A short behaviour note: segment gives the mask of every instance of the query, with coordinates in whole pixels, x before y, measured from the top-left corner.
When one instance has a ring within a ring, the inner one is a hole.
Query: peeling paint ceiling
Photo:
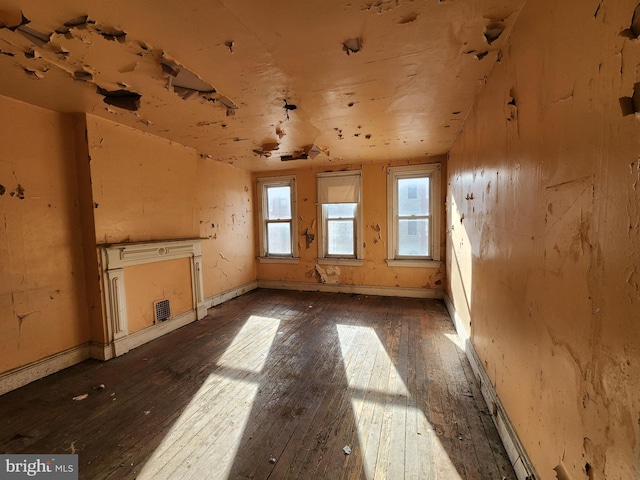
[[[2,0],[0,6],[0,94],[57,111],[90,113],[195,148],[201,156],[233,164],[246,170],[259,171],[332,163],[417,159],[449,152],[478,91],[507,44],[508,34],[526,0],[312,0],[308,1],[188,0],[181,2],[154,1]]]

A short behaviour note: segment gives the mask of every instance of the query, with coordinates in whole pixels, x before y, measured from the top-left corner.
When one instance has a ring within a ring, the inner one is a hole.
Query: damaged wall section
[[[630,479],[640,477],[640,298],[636,271],[640,261],[638,174],[640,123],[637,119],[637,67],[640,63],[638,43],[619,33],[637,22],[637,1],[593,2],[541,0],[527,3],[509,39],[509,48],[480,92],[449,157],[448,230],[448,294],[469,333],[474,349],[540,479]]]
[[[2,343],[0,350],[0,374],[51,355],[67,352],[59,357],[58,370],[88,357],[89,329],[85,297],[83,253],[83,241],[79,227],[78,193],[75,178],[75,162],[73,122],[70,116],[48,111],[0,96],[0,139],[3,146],[3,154],[0,160],[0,183],[10,190],[0,196],[0,336]],[[8,384],[1,382],[0,393],[17,386],[7,379]]]

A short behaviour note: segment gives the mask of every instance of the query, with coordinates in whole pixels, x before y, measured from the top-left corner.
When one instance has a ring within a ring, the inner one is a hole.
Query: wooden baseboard
[[[208,309],[212,307],[220,304],[246,293],[259,287],[257,281],[252,281],[239,286],[209,297],[205,298],[205,304]]]
[[[517,476],[518,480],[535,480],[539,478],[506,413],[491,381],[464,327],[449,296],[445,292],[444,301],[464,347],[465,353],[469,361],[475,377],[480,387],[482,394]]]
[[[106,361],[116,356],[116,348],[120,352],[125,352],[162,336],[197,320],[198,312],[194,309],[177,316],[169,320],[151,326],[108,344],[90,342],[50,356],[7,372],[0,374],[0,395],[16,389],[42,378],[91,358]],[[257,282],[253,281],[205,299],[207,309],[257,288]],[[116,341],[119,345],[115,348]]]
[[[90,358],[90,345],[87,343],[58,353],[17,368],[0,375],[0,395],[21,387],[36,380],[40,379],[81,362]]]
[[[293,282],[262,280],[258,280],[257,283],[258,288],[278,289],[304,291],[315,291],[337,293],[351,293],[367,295],[403,297],[420,298],[443,299],[443,291],[436,289],[374,286],[358,285],[332,284]]]

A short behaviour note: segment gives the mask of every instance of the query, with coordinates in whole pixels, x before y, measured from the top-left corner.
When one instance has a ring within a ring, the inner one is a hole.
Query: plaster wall
[[[637,1],[540,1],[527,2],[501,55],[480,93],[450,154],[448,166],[448,293],[471,336],[471,340],[513,424],[541,479],[631,479],[640,477],[640,209],[640,119],[627,109],[639,104],[633,83],[639,82],[640,44],[629,31]]]
[[[196,200],[196,181],[197,155],[194,149],[94,116],[87,115],[87,124],[96,234],[97,241],[104,244],[164,239],[190,238],[198,236]]]
[[[344,285],[413,288],[443,290],[445,274],[444,262],[440,268],[391,267],[387,265],[387,166],[405,165],[410,162],[385,162],[350,165],[339,170],[362,170],[363,254],[365,263],[361,266],[339,265],[338,283]],[[301,168],[292,170],[254,174],[254,191],[257,179],[280,175],[295,175],[297,190],[297,233],[299,264],[258,263],[257,278],[263,280],[286,282],[321,283],[322,279],[315,268],[318,263],[318,223],[316,174],[322,172],[331,170],[324,168]],[[433,157],[430,162],[440,162],[442,167],[442,194],[443,206],[445,197],[446,157]],[[444,226],[446,221],[441,214],[441,258],[444,258],[445,240]],[[255,190],[255,210],[260,211],[261,194]],[[304,232],[313,233],[314,239],[308,246]],[[256,215],[256,245],[259,245],[259,234],[258,215]]]
[[[2,148],[0,162],[0,373],[86,343],[89,339],[89,326],[86,317],[86,293],[84,287],[84,265],[76,177],[73,117],[53,112],[0,96],[0,142]]]
[[[96,238],[98,243],[114,243],[189,238],[201,238],[203,265],[204,297],[209,297],[256,280],[250,174],[231,165],[221,163],[199,155],[196,150],[95,116],[86,115]],[[162,262],[154,267],[141,268],[134,272],[126,272],[127,303],[130,314],[129,319],[134,329],[151,325],[153,312],[152,304],[160,292],[175,292],[178,299],[186,292],[191,295],[191,275],[180,275],[174,278],[171,262]],[[129,306],[134,295],[147,305]],[[172,311],[172,316],[182,313],[180,309]],[[129,280],[135,277],[135,287]]]
[[[197,168],[197,194],[200,237],[204,262],[203,269],[204,294],[205,298],[221,293],[233,288],[255,281],[256,275],[253,212],[253,192],[250,173],[230,165],[200,157]]]
[[[137,332],[154,324],[154,302],[163,299],[168,299],[171,307],[171,318],[196,308],[193,304],[191,285],[191,270],[190,259],[183,258],[174,260],[137,265],[126,268],[124,273],[127,302],[127,314],[129,321],[128,330],[129,334]]]

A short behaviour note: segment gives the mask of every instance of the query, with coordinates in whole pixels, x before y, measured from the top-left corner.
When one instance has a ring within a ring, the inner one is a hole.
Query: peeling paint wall
[[[251,186],[251,174],[232,166],[205,158],[201,158],[198,163],[197,172],[197,185],[200,237],[202,238],[204,295],[209,297],[256,280],[253,208],[253,190]]]
[[[541,479],[631,479],[640,477],[640,277],[640,168],[640,119],[625,108],[624,97],[634,98],[640,62],[640,43],[624,30],[633,30],[637,1],[539,1],[527,3],[509,39],[509,44],[481,92],[450,155],[448,181],[448,292],[471,335],[476,350],[512,422]]]
[[[140,131],[93,116],[87,115],[87,126],[97,242],[106,244],[124,242],[198,237],[196,198],[196,182],[197,156],[195,150]]]
[[[204,297],[209,297],[255,280],[255,264],[252,197],[250,186],[250,173],[199,155],[194,149],[118,124],[87,114],[87,125],[96,237],[99,243],[112,243],[202,237]],[[154,273],[136,275],[136,287],[127,280],[126,284],[128,300],[133,294],[145,299],[146,306],[135,307],[141,311],[145,309],[144,318],[131,320],[147,327],[153,313],[152,304],[160,291],[191,292],[190,276],[184,277],[181,285],[173,284],[171,262],[162,262],[155,267]],[[172,310],[172,317],[182,312]]]
[[[73,120],[71,116],[56,113],[0,96],[0,142],[2,146],[0,157],[0,373],[83,344],[89,340],[89,331],[84,283],[84,268],[75,162]]]
[[[329,283],[346,285],[433,289],[438,290],[444,289],[445,270],[444,263],[441,268],[421,268],[391,267],[387,265],[387,167],[408,164],[408,162],[386,162],[341,166],[340,169],[362,170],[363,244],[364,266],[339,265],[337,272],[331,265],[317,269],[318,245],[319,238],[318,233],[316,174],[330,169],[310,168],[282,171],[278,171],[276,175],[295,175],[297,187],[298,230],[297,237],[300,260],[298,265],[263,263],[258,264],[257,276],[259,280],[313,283]],[[441,215],[441,252],[441,258],[444,258],[445,242],[444,215]],[[442,166],[443,184],[446,177],[446,157],[432,157],[429,162],[440,162]],[[276,172],[254,174],[254,191],[256,187],[255,179],[273,176]],[[256,245],[259,245],[259,226],[256,222]],[[260,194],[256,193],[256,213],[259,209]],[[446,189],[442,187],[443,206]]]
[[[107,342],[104,307],[101,303],[100,267],[96,244],[202,237],[205,298],[256,280],[255,266],[251,174],[232,166],[201,157],[195,150],[94,116],[59,114],[0,96],[0,138],[3,148],[0,158],[0,374],[71,348]],[[153,323],[153,301],[170,298],[173,317],[192,308],[190,267],[187,259],[129,267],[125,273],[131,334]]]

